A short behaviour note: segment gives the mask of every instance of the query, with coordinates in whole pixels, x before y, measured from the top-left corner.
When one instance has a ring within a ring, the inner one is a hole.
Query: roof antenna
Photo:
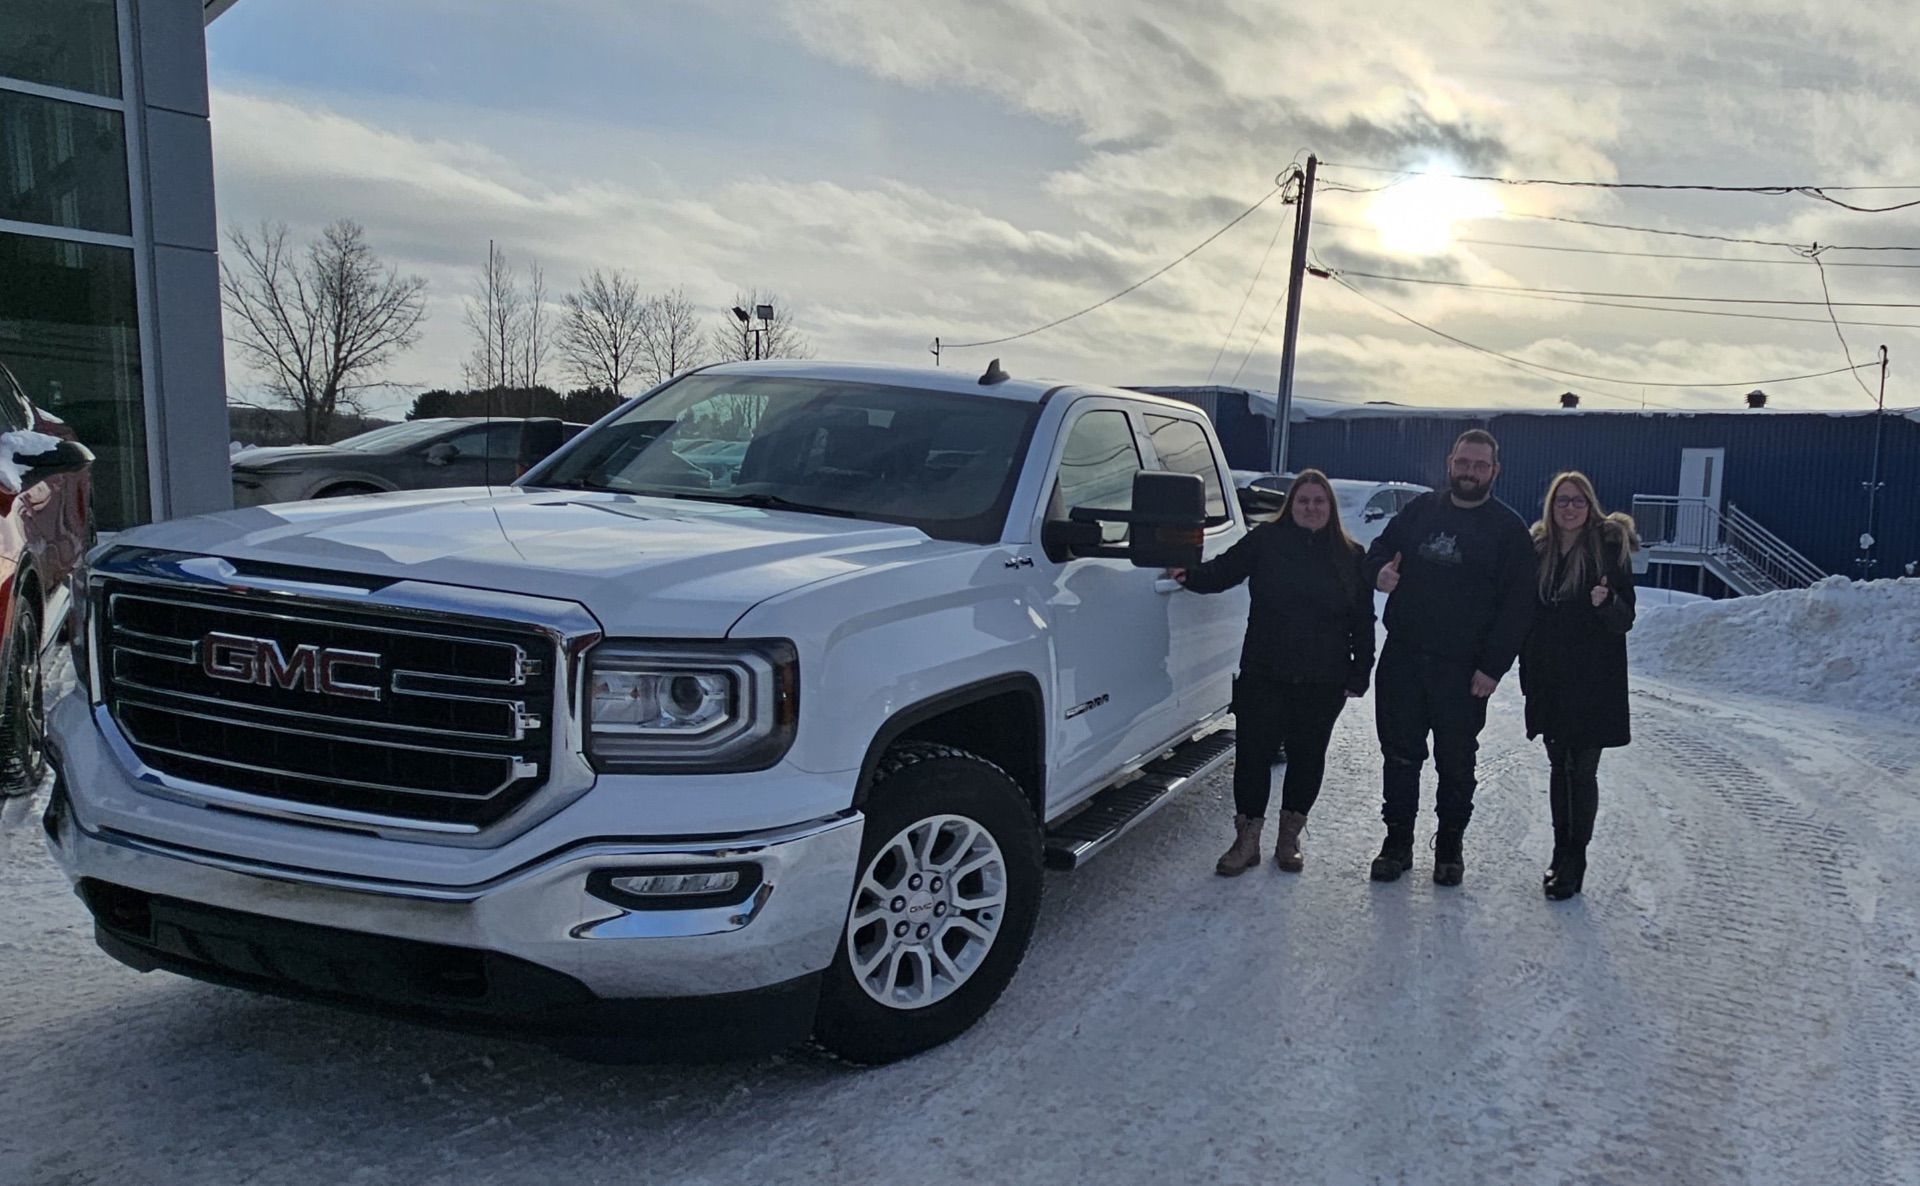
[[[996,358],[990,361],[986,370],[978,381],[979,385],[986,386],[995,385],[1007,381],[1011,376],[1000,367],[1000,359]]]

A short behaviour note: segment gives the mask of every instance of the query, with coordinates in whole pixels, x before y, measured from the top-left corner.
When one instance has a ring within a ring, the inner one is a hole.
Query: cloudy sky
[[[336,217],[359,220],[382,255],[430,283],[426,336],[390,373],[412,387],[457,385],[468,343],[460,309],[491,238],[520,266],[538,261],[557,294],[594,266],[623,269],[651,291],[679,287],[716,317],[747,286],[777,292],[821,357],[931,365],[928,346],[1013,335],[1103,299],[1180,256],[1265,195],[1302,149],[1339,164],[1535,177],[1742,185],[1920,185],[1920,7],[1907,0],[1608,0],[1366,0],[1340,5],[1223,0],[1192,6],[1142,0],[539,0],[244,0],[208,30],[220,214],[227,227],[275,219],[306,235]],[[1600,298],[1664,311],[1347,277],[1382,308],[1326,279],[1308,281],[1297,393],[1333,399],[1540,406],[1570,387],[1594,405],[1737,406],[1746,387],[1661,387],[1657,383],[1746,383],[1847,365],[1825,306],[1675,302],[1679,295],[1821,302],[1820,273],[1788,250],[1608,230],[1523,215],[1544,215],[1800,243],[1920,246],[1920,210],[1857,214],[1799,196],[1654,193],[1411,181],[1366,194],[1395,176],[1327,167],[1314,208],[1314,251],[1332,268],[1488,285],[1669,297]],[[1191,259],[1124,299],[1046,332],[994,347],[947,351],[945,365],[1120,384],[1227,382],[1270,390],[1276,383],[1291,208],[1274,197]],[[1889,403],[1920,403],[1898,376],[1920,362],[1920,309],[1840,307],[1841,328],[1858,363],[1892,349]],[[1920,302],[1920,252],[1832,252],[1825,256],[1834,302]],[[1870,407],[1861,386],[1843,376],[1768,385],[1775,407]],[[1624,382],[1530,374],[1416,328],[1390,310],[1519,360]],[[1917,189],[1839,195],[1868,206],[1920,198]],[[1738,256],[1760,264],[1592,252]],[[229,361],[236,393],[257,383],[236,358]],[[1435,212],[1466,216],[1435,242]]]

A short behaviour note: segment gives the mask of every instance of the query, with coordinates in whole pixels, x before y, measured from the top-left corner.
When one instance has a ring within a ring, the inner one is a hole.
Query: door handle
[[[1159,578],[1154,581],[1153,589],[1157,594],[1168,595],[1178,592],[1184,588],[1181,582],[1168,578]]]

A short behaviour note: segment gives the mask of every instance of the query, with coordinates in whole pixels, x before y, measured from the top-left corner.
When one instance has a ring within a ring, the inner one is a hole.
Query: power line
[[[1528,219],[1714,242],[1781,248],[1792,250],[1805,247],[1804,243],[1648,227],[1563,216],[1504,210],[1498,217]],[[1882,252],[1920,252],[1920,245],[1827,245],[1826,250],[1833,251]]]
[[[1626,386],[1692,389],[1754,387],[1820,378],[1851,372],[1860,368],[1850,367],[1814,373],[1732,382],[1682,382],[1624,378],[1591,374],[1537,363],[1470,342],[1420,321],[1367,293],[1345,279],[1346,273],[1329,270],[1329,276],[1348,290],[1410,324],[1462,347],[1524,367],[1559,375]]]
[[[1835,307],[1920,309],[1920,302],[1829,302],[1775,298],[1758,298],[1554,289],[1512,285],[1496,285],[1422,277],[1401,276],[1346,269],[1346,275],[1389,282],[1438,286],[1497,292],[1541,293],[1550,295],[1645,300],[1661,300],[1691,303],[1820,307],[1828,303]]]
[[[1916,190],[1919,186],[1831,186],[1797,185],[1742,186],[1696,183],[1654,183],[1542,178],[1522,178],[1391,169],[1375,166],[1329,163],[1328,167],[1397,175],[1404,178],[1435,177],[1512,186],[1530,186],[1631,191],[1742,193],[1763,196],[1805,196],[1853,211],[1865,213],[1885,213],[1920,206],[1920,198],[1874,207],[1857,205],[1832,196],[1830,192],[1881,190]]]
[[[1530,301],[1680,314],[1696,316],[1754,320],[1783,323],[1798,323],[1825,326],[1830,324],[1828,318],[1795,316],[1787,314],[1745,313],[1713,308],[1693,308],[1523,292],[1495,291],[1490,295]],[[1843,320],[1841,325],[1865,328],[1888,328],[1920,331],[1920,323]]]
[[[1840,326],[1826,278],[1824,265],[1820,259],[1820,249],[1816,246],[1803,254],[1815,264],[1818,271],[1829,320],[1840,343],[1850,368],[1854,368],[1854,362],[1849,345]],[[1874,393],[1867,386],[1856,369],[1851,370],[1852,376],[1863,392],[1870,400],[1874,398]]]
[[[1102,300],[1072,313],[1028,330],[1006,336],[974,342],[947,344],[942,349],[961,349],[995,345],[1031,336],[1078,318],[1105,306],[1126,296],[1181,264],[1255,212],[1275,195],[1282,192],[1286,179],[1284,174],[1269,191],[1245,210],[1183,254],[1146,277]]]
[[[1614,249],[1589,248],[1552,244],[1530,243],[1458,235],[1452,241],[1464,244],[1550,252],[1616,257],[1681,260],[1734,264],[1748,264],[1799,267],[1802,261],[1793,259],[1742,257],[1678,252],[1649,252]],[[1920,263],[1856,262],[1828,262],[1827,267],[1920,270]],[[1333,220],[1315,219],[1315,225],[1353,231],[1366,231],[1373,229]]]
[[[1278,222],[1274,233],[1261,259],[1254,276],[1236,312],[1214,361],[1207,374],[1207,382],[1211,383],[1218,366],[1232,338],[1262,275],[1280,234],[1288,227],[1284,215]],[[1239,372],[1235,371],[1236,380]]]

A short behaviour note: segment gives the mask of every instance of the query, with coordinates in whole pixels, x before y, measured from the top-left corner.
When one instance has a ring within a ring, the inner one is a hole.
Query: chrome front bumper
[[[819,972],[832,962],[852,895],[864,819],[858,812],[794,828],[718,840],[691,842],[605,841],[558,852],[485,884],[453,887],[387,882],[261,864],[177,847],[88,824],[83,799],[61,787],[47,818],[52,855],[76,886],[85,881],[252,916],[513,957],[571,978],[602,999],[714,996],[767,988]],[[723,906],[620,905],[589,893],[588,880],[596,872],[690,871],[725,866],[754,866],[759,883],[743,901]]]

